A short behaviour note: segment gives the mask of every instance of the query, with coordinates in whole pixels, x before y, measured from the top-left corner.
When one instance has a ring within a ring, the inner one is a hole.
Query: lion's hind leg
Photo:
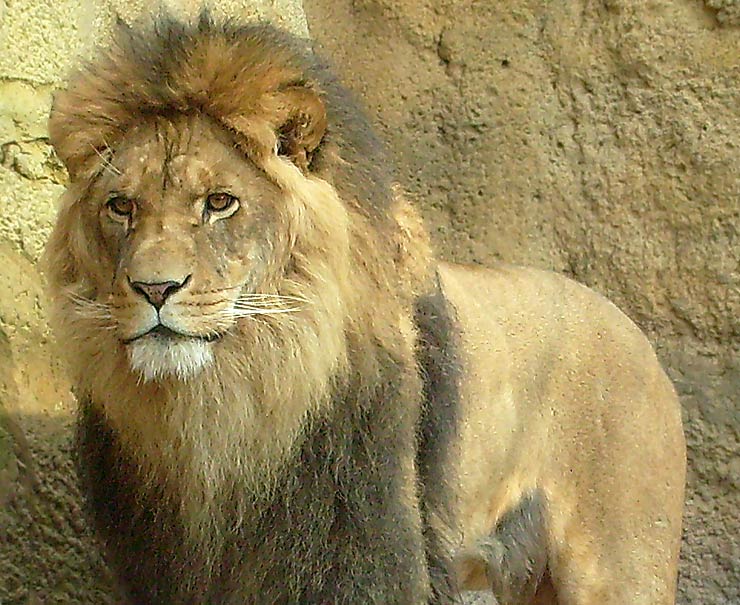
[[[498,603],[502,605],[530,605],[537,602],[553,602],[539,600],[538,589],[547,575],[547,539],[545,521],[545,499],[539,492],[523,498],[517,506],[503,515],[490,535],[477,541],[475,545],[462,554],[459,562],[463,577],[463,585],[480,590],[486,588],[492,591]]]

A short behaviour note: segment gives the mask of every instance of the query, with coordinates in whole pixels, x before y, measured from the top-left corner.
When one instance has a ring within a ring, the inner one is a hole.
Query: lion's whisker
[[[304,307],[298,306],[286,306],[278,307],[270,305],[264,305],[262,306],[258,305],[238,304],[234,304],[231,308],[243,310],[268,311],[278,311],[285,310],[292,311],[300,309]]]
[[[234,304],[261,305],[268,305],[293,304],[298,303],[303,304],[307,304],[309,301],[296,298],[271,299],[269,298],[262,299],[258,298],[252,299],[239,298],[234,301]]]
[[[88,298],[74,292],[68,291],[70,292],[66,292],[66,296],[71,300],[77,303],[86,305],[95,306],[106,308],[109,306],[105,303],[103,303]]]
[[[231,306],[231,309],[237,310],[252,311],[281,312],[289,312],[301,310],[303,307],[298,305],[282,306],[266,305],[242,304],[236,303]]]
[[[254,293],[245,293],[240,295],[240,297],[246,297],[269,298],[291,298],[289,299],[302,298],[294,295],[290,295],[274,293],[264,293],[256,292]]]
[[[102,162],[103,168],[108,171],[117,176],[121,176],[122,172],[110,162],[110,159],[105,156],[96,146],[91,144],[93,151],[98,155]],[[104,140],[106,151],[111,152],[109,145]]]
[[[298,311],[301,308],[287,308],[271,309],[267,308],[263,309],[255,308],[235,308],[231,310],[227,310],[222,313],[223,316],[234,317],[234,318],[251,316],[256,315],[269,315],[291,313]]]
[[[67,292],[66,295],[75,306],[78,315],[86,319],[101,322],[100,327],[104,329],[115,329],[115,321],[111,313],[109,305],[104,303],[87,298],[73,292]]]

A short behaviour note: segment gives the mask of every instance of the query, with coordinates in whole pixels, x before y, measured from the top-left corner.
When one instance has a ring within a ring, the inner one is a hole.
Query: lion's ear
[[[90,139],[90,128],[84,119],[83,112],[72,108],[69,97],[72,96],[66,91],[61,91],[54,95],[52,106],[48,122],[49,141],[54,149],[57,156],[63,163],[72,181],[80,177],[91,155],[95,152]]]
[[[304,172],[308,170],[313,155],[323,139],[327,126],[327,118],[325,106],[317,92],[304,86],[291,86],[283,89],[276,95],[277,109],[275,117],[272,121],[277,139],[277,154],[288,157]]]

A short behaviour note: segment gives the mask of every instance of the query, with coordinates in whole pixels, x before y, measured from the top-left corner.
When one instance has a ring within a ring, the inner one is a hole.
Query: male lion
[[[551,273],[504,266],[489,271],[434,262],[419,218],[392,183],[385,156],[359,108],[302,44],[268,26],[218,24],[205,15],[192,25],[163,18],[151,29],[120,29],[112,49],[81,71],[57,97],[50,121],[50,138],[71,177],[46,254],[55,323],[70,362],[81,408],[77,447],[81,475],[97,529],[132,604],[437,604],[457,602],[461,590],[492,590],[500,603],[648,604],[673,603],[680,532],[685,458],[678,402],[645,337],[617,308],[586,288]]]

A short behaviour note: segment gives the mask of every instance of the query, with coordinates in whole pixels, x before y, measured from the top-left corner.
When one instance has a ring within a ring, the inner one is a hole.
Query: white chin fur
[[[131,366],[137,372],[147,381],[154,381],[167,377],[174,377],[184,381],[193,377],[213,361],[213,354],[210,343],[198,339],[180,340],[152,336],[142,338],[128,345],[128,354]]]

